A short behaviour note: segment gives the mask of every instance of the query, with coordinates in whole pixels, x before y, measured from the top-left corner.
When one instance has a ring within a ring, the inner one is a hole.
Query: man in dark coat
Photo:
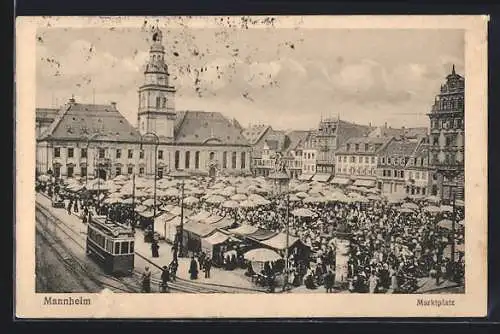
[[[160,247],[157,240],[153,239],[151,244],[152,256],[153,257],[159,257],[159,249]]]
[[[194,256],[192,256],[190,264],[189,272],[190,276],[190,279],[197,279],[198,277],[198,265],[196,260]]]
[[[204,266],[205,278],[210,278],[210,272],[212,264],[212,261],[208,256],[205,261]]]
[[[165,293],[167,292],[168,288],[168,282],[170,279],[170,274],[169,269],[167,266],[163,266],[162,271],[161,278],[162,282],[161,284],[162,292]]]
[[[333,292],[334,278],[334,276],[331,270],[327,270],[329,271],[325,274],[324,281],[324,285],[327,293],[329,293]]]

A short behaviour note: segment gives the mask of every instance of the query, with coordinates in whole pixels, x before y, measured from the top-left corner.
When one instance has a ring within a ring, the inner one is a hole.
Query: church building
[[[47,108],[37,108],[37,173],[43,174],[50,170],[58,177],[93,176],[109,179],[121,174],[134,174],[152,176],[156,173],[160,178],[171,171],[181,169],[191,174],[212,176],[223,175],[243,175],[250,174],[251,155],[251,145],[243,134],[243,130],[239,123],[227,118],[219,112],[189,111],[177,111],[175,107],[175,88],[170,84],[168,67],[164,60],[165,48],[162,43],[162,31],[156,27],[151,32],[152,36],[149,57],[144,70],[144,82],[138,89],[138,127],[133,127],[119,111],[116,103],[112,102],[108,105],[79,103],[73,98],[58,110],[53,110],[49,118],[44,116],[47,112]],[[48,119],[53,119],[50,124],[46,124]]]

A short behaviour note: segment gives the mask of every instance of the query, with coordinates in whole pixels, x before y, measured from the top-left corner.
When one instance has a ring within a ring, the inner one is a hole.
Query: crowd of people
[[[349,289],[354,292],[378,293],[383,292],[414,292],[417,288],[417,279],[432,276],[438,285],[445,279],[464,282],[464,257],[461,251],[453,262],[449,249],[450,241],[455,240],[459,245],[464,243],[464,225],[456,224],[455,235],[448,229],[440,227],[437,223],[444,219],[453,219],[457,222],[464,220],[464,208],[457,206],[454,214],[446,211],[434,213],[428,212],[422,209],[430,204],[424,199],[411,201],[417,205],[413,210],[401,211],[399,205],[391,204],[384,200],[373,200],[367,203],[352,202],[348,203],[334,202],[306,203],[297,200],[284,203],[283,198],[268,197],[268,205],[245,208],[226,208],[219,204],[208,203],[202,200],[189,207],[193,214],[203,210],[215,215],[233,217],[238,224],[245,223],[267,230],[279,232],[285,232],[287,220],[290,235],[297,237],[313,251],[314,257],[306,261],[294,258],[293,253],[289,260],[289,278],[292,285],[304,285],[312,290],[323,284],[328,291],[332,290],[336,257],[335,232],[340,225],[345,226],[349,232],[350,249],[348,263],[348,273]],[[66,193],[69,199],[68,213],[83,214],[84,219],[93,213],[107,215],[110,219],[136,226],[137,216],[131,205],[120,204],[106,205],[95,196],[84,196]],[[37,188],[51,196],[55,193],[60,193],[62,188],[60,184],[37,183]],[[299,208],[306,208],[315,213],[313,217],[296,217],[290,214],[288,219],[284,219],[287,213]],[[199,254],[198,263],[209,277],[211,265],[203,254]],[[200,188],[209,188],[213,181],[206,180],[199,183]],[[178,204],[178,198],[169,198],[171,203]]]

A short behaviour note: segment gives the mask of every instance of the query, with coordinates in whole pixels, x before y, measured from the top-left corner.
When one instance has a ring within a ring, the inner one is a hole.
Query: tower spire
[[[455,64],[453,64],[452,67],[452,75],[456,75],[455,68]]]

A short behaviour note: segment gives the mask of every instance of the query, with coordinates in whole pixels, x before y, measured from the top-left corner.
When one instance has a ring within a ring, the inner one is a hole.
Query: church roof
[[[105,140],[123,142],[138,142],[140,139],[140,134],[126,119],[117,109],[115,105],[85,104],[71,102],[61,108],[53,123],[49,127],[41,136],[40,140],[52,139],[53,140],[83,140],[96,133],[100,133],[97,139],[103,141]]]
[[[191,144],[234,145],[246,146],[250,144],[243,134],[240,126],[218,112],[188,111],[178,111],[175,126],[175,142],[178,144]]]

